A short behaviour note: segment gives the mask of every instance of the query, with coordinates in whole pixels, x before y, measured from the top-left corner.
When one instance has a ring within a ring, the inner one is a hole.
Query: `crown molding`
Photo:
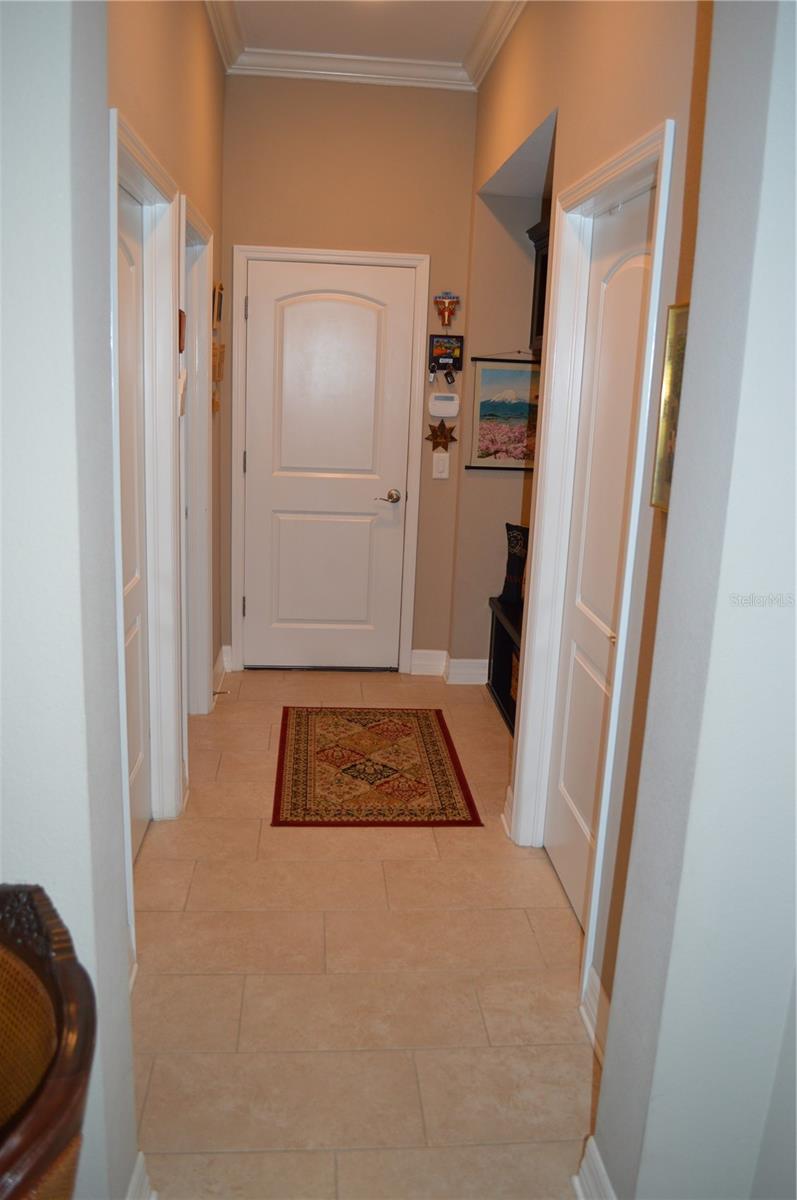
[[[525,0],[509,3],[504,0],[494,0],[473,44],[465,57],[463,65],[475,89],[479,87],[488,71],[525,7]]]
[[[245,47],[243,35],[238,17],[236,4],[225,0],[205,0],[206,11],[226,70],[231,71]]]
[[[399,86],[408,86],[468,91],[476,91],[525,7],[525,0],[493,0],[475,41],[462,63],[279,50],[246,47],[235,0],[205,0],[206,10],[227,74],[317,79]]]
[[[437,88],[456,90],[475,91],[475,86],[462,64],[455,63],[360,56],[348,56],[326,53],[252,49],[247,48],[240,53],[235,63],[228,67],[228,73],[235,75],[254,75],[332,80],[360,83]]]

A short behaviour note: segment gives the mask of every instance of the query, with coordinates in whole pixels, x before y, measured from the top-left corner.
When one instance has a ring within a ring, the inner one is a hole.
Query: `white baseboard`
[[[511,784],[506,787],[505,804],[501,814],[501,820],[508,837],[512,840],[512,833],[511,833],[514,802],[513,790]]]
[[[232,670],[232,649],[231,645],[222,645],[221,652],[224,672],[228,672]]]
[[[445,676],[448,683],[460,685],[467,684],[482,685],[487,682],[488,674],[488,659],[449,659],[447,665]]]
[[[224,647],[221,647],[213,668],[213,691],[216,692],[220,689],[225,671],[224,656]]]
[[[587,1141],[584,1154],[578,1174],[572,1178],[572,1184],[577,1200],[618,1200],[594,1139],[590,1137]]]
[[[448,659],[447,650],[417,650],[413,649],[411,653],[411,665],[410,670],[412,675],[443,676],[447,667]]]
[[[590,965],[587,975],[585,991],[579,1011],[597,1058],[602,1065],[608,1021],[610,1002],[604,990],[594,965]]]
[[[127,1191],[126,1200],[158,1200],[157,1193],[152,1190],[149,1182],[144,1154],[139,1151]]]

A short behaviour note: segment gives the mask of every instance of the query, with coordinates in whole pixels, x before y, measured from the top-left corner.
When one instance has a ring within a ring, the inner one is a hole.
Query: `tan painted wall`
[[[221,265],[222,144],[224,99],[224,69],[202,0],[151,0],[144,4],[116,0],[108,4],[108,80],[109,106],[118,108],[128,123],[175,180],[214,231],[214,277],[218,279]],[[214,659],[221,645],[220,500],[219,468],[220,460],[219,418],[214,419],[213,473]]]
[[[475,196],[473,207],[470,276],[468,286],[467,356],[528,349],[534,260],[533,246],[523,232],[539,218],[529,199]],[[505,522],[528,524],[528,505],[523,506],[526,473],[512,470],[462,470],[460,476],[450,654],[455,658],[487,658],[490,623],[488,599],[502,590],[507,558]],[[462,380],[462,461],[467,462],[472,438],[474,367],[469,361]]]
[[[476,96],[470,94],[424,89],[231,76],[227,81],[224,148],[224,191],[223,278],[230,296],[233,244],[245,244],[426,253],[431,256],[431,295],[443,289],[464,293],[466,285]],[[431,446],[424,442],[413,647],[444,650],[450,642],[450,603],[456,512],[456,471],[449,481],[431,481]],[[222,480],[224,545],[222,561],[225,642],[230,637],[229,556],[229,513],[230,479],[227,473]],[[227,378],[223,400],[224,470],[230,467],[230,382]],[[431,305],[429,331],[440,327]],[[462,332],[463,319],[460,314],[451,332]],[[230,345],[229,306],[225,338]]]

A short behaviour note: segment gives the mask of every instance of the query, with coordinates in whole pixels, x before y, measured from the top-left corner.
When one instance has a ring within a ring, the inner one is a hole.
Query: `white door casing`
[[[554,724],[553,759],[549,778],[544,843],[581,924],[585,922],[600,795],[623,579],[627,554],[627,531],[633,464],[650,263],[649,227],[654,195],[650,190],[593,218],[590,278],[563,625]]]
[[[234,280],[233,443],[233,665],[408,667],[411,644],[429,262],[422,256],[236,247]],[[401,494],[397,505],[381,500],[392,488]]]
[[[186,213],[186,287],[184,308],[186,312],[186,391],[185,395],[187,483],[186,503],[187,680],[188,712],[199,714],[211,711],[213,700],[212,566],[212,464],[211,349],[212,345],[211,300],[213,281],[213,234],[208,224],[188,201]]]
[[[176,184],[115,110],[111,110],[111,192],[114,269],[116,265],[116,210],[120,186],[141,205],[143,225],[144,416],[147,596],[152,816],[156,819],[177,817],[183,805],[182,746],[180,708],[180,654],[178,389],[177,329],[179,208]],[[123,760],[127,758],[122,551],[120,482],[117,462],[117,494],[115,506],[118,588],[118,649],[121,691]],[[120,452],[118,336],[114,332],[113,401],[117,460]],[[112,318],[115,332],[118,326],[118,283],[114,277],[112,289]],[[128,897],[132,903],[132,882],[128,880]],[[130,811],[125,787],[125,806]]]
[[[613,689],[609,708],[581,982],[583,1012],[590,976],[609,811],[622,801],[639,652],[652,522],[649,500],[656,432],[653,380],[661,375],[667,302],[673,298],[661,292],[675,127],[669,120],[556,197],[546,331],[546,362],[541,420],[539,469],[535,477],[534,532],[522,655],[520,705],[516,727],[514,776],[504,819],[518,845],[543,845],[553,745],[555,702],[564,611],[564,602],[586,321],[592,220],[596,213],[633,198],[646,188],[655,188],[649,295],[640,386],[639,414],[629,498],[627,553],[617,625]]]
[[[117,254],[119,407],[122,587],[127,758],[132,856],[136,856],[152,813],[151,798],[148,638],[148,609],[146,551],[143,299],[143,208],[125,189],[119,189]]]

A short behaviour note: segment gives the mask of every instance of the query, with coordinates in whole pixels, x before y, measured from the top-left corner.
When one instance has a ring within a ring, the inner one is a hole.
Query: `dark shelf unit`
[[[541,221],[527,230],[527,235],[534,245],[535,251],[535,260],[532,297],[532,310],[530,336],[530,346],[533,361],[540,362],[542,352],[547,275],[551,203],[547,198],[542,205]]]
[[[519,672],[523,603],[507,603],[499,597],[490,597],[489,602],[491,613],[491,629],[487,687],[510,731],[514,735]]]

